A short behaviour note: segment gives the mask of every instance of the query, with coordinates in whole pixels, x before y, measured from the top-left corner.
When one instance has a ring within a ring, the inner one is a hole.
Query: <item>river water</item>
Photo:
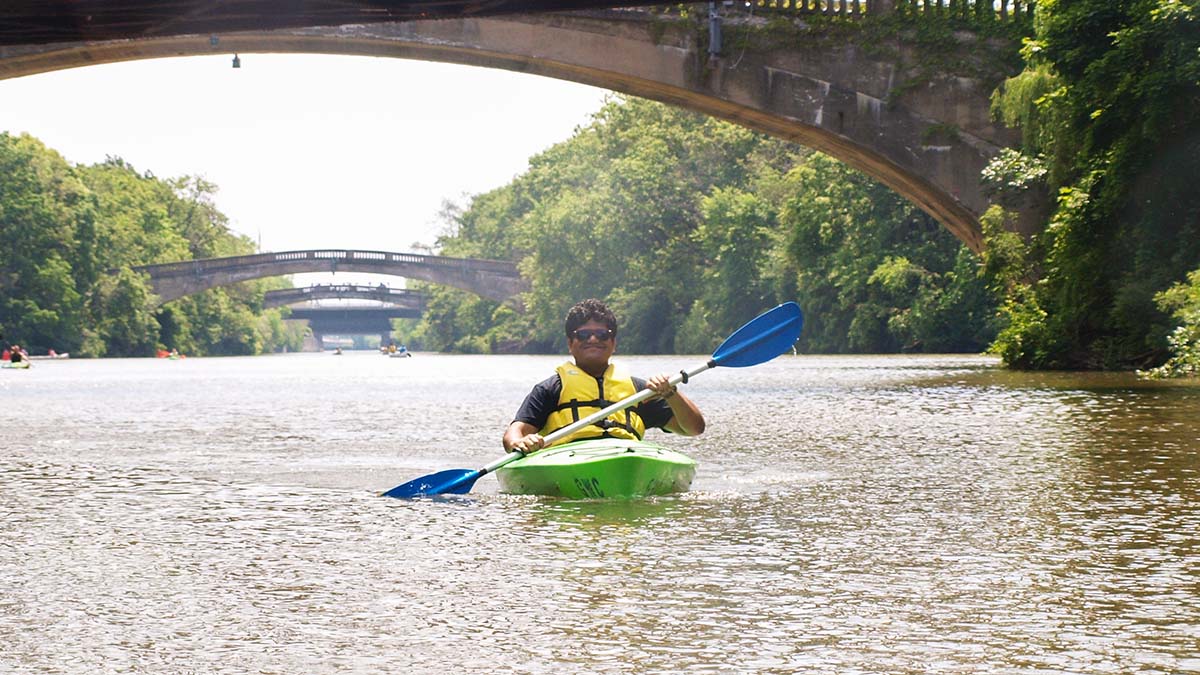
[[[685,387],[706,413],[710,431],[698,438],[651,437],[701,462],[692,491],[679,496],[630,502],[566,501],[501,495],[488,476],[466,497],[403,501],[375,496],[393,485],[445,468],[475,468],[501,456],[499,436],[531,384],[547,376],[561,357],[420,355],[406,360],[353,352],[214,359],[38,362],[31,371],[0,370],[0,608],[0,673],[838,673],[1200,673],[1200,385],[1143,383],[1126,374],[1011,374],[984,357],[782,357],[757,368],[710,370]],[[641,375],[693,366],[704,357],[628,357],[623,361]]]

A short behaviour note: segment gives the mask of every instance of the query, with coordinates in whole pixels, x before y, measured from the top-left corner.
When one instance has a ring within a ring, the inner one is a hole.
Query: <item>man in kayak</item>
[[[608,361],[616,349],[617,323],[612,312],[600,300],[588,299],[575,304],[566,315],[565,328],[569,351],[573,359],[557,368],[554,375],[535,386],[525,399],[503,437],[503,446],[509,451],[533,452],[544,447],[544,436],[648,387],[659,394],[562,439],[556,443],[600,437],[615,437],[641,440],[647,428],[660,428],[673,433],[690,436],[702,433],[705,427],[703,415],[693,402],[671,385],[667,374],[655,375],[646,380],[629,376]]]

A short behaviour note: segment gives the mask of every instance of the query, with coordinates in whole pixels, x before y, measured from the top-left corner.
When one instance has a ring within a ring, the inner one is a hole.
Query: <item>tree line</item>
[[[137,265],[254,253],[253,242],[228,230],[227,218],[213,204],[216,186],[195,176],[166,180],[138,171],[117,157],[89,166],[73,165],[32,136],[0,133],[0,330],[6,342],[18,343],[34,354],[54,350],[82,356],[147,356],[159,349],[177,349],[184,354],[205,355],[256,354],[285,348],[299,351],[303,342],[303,327],[285,325],[281,311],[261,307],[265,290],[290,286],[286,279],[267,279],[209,291],[156,307],[147,277],[130,270]]]
[[[1001,153],[984,174],[998,204],[985,217],[986,266],[1000,292],[1003,327],[993,348],[1011,365],[1020,368],[1089,368],[1120,369],[1166,365],[1161,374],[1200,374],[1200,192],[1194,184],[1200,173],[1200,4],[1194,0],[1038,0],[1035,36],[1024,44],[1024,71],[1004,83],[993,98],[995,114],[1023,132],[1023,147]],[[1056,200],[1045,229],[1027,241],[1007,231],[1004,203],[1031,190],[1047,190]]]
[[[767,306],[798,299],[807,316],[799,348],[814,353],[975,352],[986,349],[997,332],[995,299],[978,273],[979,260],[936,221],[882,185],[824,155],[725,122],[644,100],[614,96],[571,138],[530,159],[528,170],[505,186],[476,196],[464,205],[448,204],[443,214],[446,227],[437,244],[444,255],[516,260],[531,285],[523,312],[455,290],[430,285],[426,316],[411,329],[411,342],[428,349],[474,352],[520,351],[547,352],[563,350],[562,319],[568,306],[585,297],[605,298],[620,318],[620,349],[627,353],[703,353]]]

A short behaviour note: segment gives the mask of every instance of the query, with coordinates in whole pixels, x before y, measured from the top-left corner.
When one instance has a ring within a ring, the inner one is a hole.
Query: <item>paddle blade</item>
[[[483,472],[477,470],[457,469],[451,469],[421,477],[397,486],[385,492],[381,496],[391,497],[403,499],[444,494],[467,494]]]
[[[767,311],[744,325],[726,339],[713,354],[714,365],[726,367],[747,367],[766,362],[791,349],[798,338],[803,324],[802,312],[796,302],[787,302]]]

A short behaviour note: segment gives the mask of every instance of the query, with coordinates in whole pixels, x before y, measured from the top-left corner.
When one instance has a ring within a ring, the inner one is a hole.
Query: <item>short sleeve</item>
[[[516,414],[513,421],[524,422],[540,429],[544,426],[549,416],[557,406],[562,389],[560,376],[556,374],[534,386],[521,405]]]

